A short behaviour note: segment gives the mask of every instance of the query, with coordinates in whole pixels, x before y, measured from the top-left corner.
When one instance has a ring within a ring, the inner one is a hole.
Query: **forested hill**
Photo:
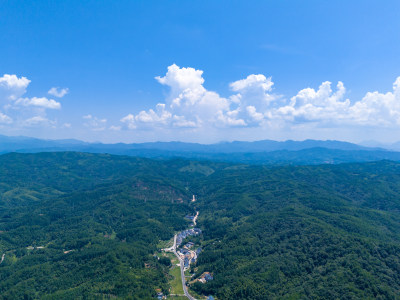
[[[204,227],[204,250],[198,261],[199,275],[204,271],[214,271],[214,280],[206,285],[195,283],[193,288],[201,293],[218,295],[222,299],[397,299],[400,290],[400,164],[388,161],[370,163],[316,166],[267,168],[255,167],[232,168],[216,172],[199,182],[199,210],[203,212],[198,220]]]
[[[170,239],[176,231],[187,227],[187,222],[183,217],[192,211],[187,204],[192,197],[169,168],[178,169],[188,164],[184,162],[162,163],[144,159],[77,153],[42,153],[38,154],[9,154],[0,156],[0,256],[5,252],[5,258],[0,267],[0,299],[80,299],[112,297],[130,297],[134,299],[152,299],[158,289],[167,292],[166,266],[162,265],[152,256],[160,239]]]
[[[367,162],[387,159],[388,160],[400,161],[400,152],[394,150],[400,148],[388,146],[391,151],[382,148],[366,147],[347,142],[331,140],[313,140],[295,141],[291,140],[283,141],[264,140],[249,142],[242,141],[224,142],[213,144],[206,144],[175,142],[156,142],[129,144],[120,143],[114,144],[90,143],[77,140],[44,140],[26,137],[10,137],[0,135],[0,153],[18,152],[23,153],[31,153],[61,151],[74,151],[90,153],[107,153],[115,155],[125,155],[157,159],[170,159],[181,158],[193,160],[210,160],[234,163],[276,165],[287,165],[336,164],[354,162]]]
[[[212,294],[219,299],[369,299],[395,299],[400,293],[400,163],[388,161],[332,165],[268,167],[176,159],[159,161],[135,157],[66,152],[25,154],[10,153],[0,156],[0,255],[5,254],[4,260],[0,265],[0,299],[102,299],[106,298],[153,299],[159,289],[168,294],[168,267],[153,256],[160,240],[169,240],[174,233],[187,227],[189,222],[183,216],[200,210],[198,224],[203,232],[201,242],[203,250],[197,263],[194,279],[204,272],[212,272],[214,280],[206,283],[191,283],[191,288],[204,296]],[[195,203],[190,202],[193,194],[198,195]]]

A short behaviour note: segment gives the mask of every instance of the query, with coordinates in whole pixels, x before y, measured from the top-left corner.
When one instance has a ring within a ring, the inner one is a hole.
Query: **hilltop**
[[[24,154],[12,153],[0,156],[0,250],[5,256],[0,268],[0,299],[14,298],[41,299],[53,298],[70,299],[82,296],[152,299],[158,291],[169,293],[168,266],[154,257],[160,240],[170,240],[174,233],[187,229],[189,222],[185,217],[200,211],[197,222],[203,233],[194,243],[202,248],[195,265],[189,267],[193,275],[190,289],[199,294],[214,295],[220,299],[258,299],[287,297],[295,299],[312,298],[339,298],[343,295],[358,298],[392,298],[400,292],[399,261],[400,243],[400,163],[388,161],[316,166],[259,166],[176,159],[172,160],[159,160],[103,154],[56,152],[52,153]],[[212,281],[205,283],[195,279],[208,272],[214,276]],[[197,201],[191,202],[194,193]]]

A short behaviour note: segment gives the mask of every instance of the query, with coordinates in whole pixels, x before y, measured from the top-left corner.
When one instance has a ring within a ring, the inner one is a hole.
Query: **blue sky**
[[[0,134],[33,136],[44,138],[76,138],[89,141],[120,142],[134,142],[164,140],[178,140],[208,143],[224,140],[297,139],[338,139],[358,142],[373,139],[383,142],[400,140],[400,50],[400,1],[314,1],[0,1]]]

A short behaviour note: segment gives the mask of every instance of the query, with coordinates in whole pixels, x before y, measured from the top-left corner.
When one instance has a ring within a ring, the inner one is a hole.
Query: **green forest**
[[[205,272],[212,272],[214,280],[205,283],[195,282],[189,287],[198,294],[213,295],[218,299],[398,299],[400,290],[400,163],[386,161],[332,165],[298,166],[263,166],[179,159],[155,160],[134,157],[68,152],[30,154],[5,154],[0,156],[0,253],[4,258],[0,265],[0,299],[155,299],[158,290],[168,295],[168,264],[154,256],[160,240],[170,240],[173,234],[188,227],[187,215],[199,210],[198,226],[202,229],[201,250],[193,279]],[[197,196],[195,202],[191,202],[193,194]]]

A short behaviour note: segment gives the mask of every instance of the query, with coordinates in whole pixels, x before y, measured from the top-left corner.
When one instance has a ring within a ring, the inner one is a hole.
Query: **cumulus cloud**
[[[65,96],[69,91],[69,89],[67,88],[52,87],[48,92],[48,94],[52,95],[56,97],[61,98]]]
[[[26,93],[26,89],[31,81],[25,77],[21,77],[19,78],[15,75],[4,74],[0,79],[0,100],[4,99],[7,100],[15,100],[19,98],[21,96]]]
[[[254,106],[247,106],[246,109],[247,113],[250,118],[256,122],[260,122],[264,119],[264,115],[262,113],[258,112]]]
[[[172,115],[170,112],[165,109],[166,104],[157,104],[155,110],[151,109],[147,111],[143,111],[139,112],[136,116],[129,114],[120,120],[123,124],[124,122],[128,128],[133,129],[137,128],[137,126],[141,126],[143,128],[153,128],[159,126],[167,125],[171,121]]]
[[[238,93],[231,96],[230,98],[233,103],[237,103],[239,107],[239,117],[246,121],[247,126],[259,126],[264,125],[270,111],[272,110],[278,105],[277,100],[279,100],[281,96],[273,93],[273,84],[272,77],[267,77],[262,74],[251,74],[245,78],[231,83],[230,86],[231,90]]]
[[[178,114],[183,112],[186,117],[192,115],[194,120],[196,115],[200,114],[204,117],[211,119],[217,115],[218,115],[219,111],[224,111],[229,109],[229,105],[228,100],[220,96],[216,93],[208,90],[203,86],[204,80],[202,76],[203,71],[192,68],[180,68],[175,64],[167,68],[169,72],[163,77],[156,77],[157,80],[170,88],[169,105],[172,110]]]
[[[157,104],[156,106],[156,110],[151,109],[146,112],[147,111],[142,111],[135,117],[135,121],[144,124],[148,123],[153,124],[165,124],[169,121],[171,117],[171,113],[166,110],[165,108],[165,104]]]
[[[289,105],[279,107],[274,114],[275,117],[284,117],[287,121],[300,122],[318,121],[325,122],[339,121],[348,118],[347,114],[350,106],[350,100],[346,99],[343,99],[346,90],[342,82],[338,82],[336,88],[338,89],[333,93],[331,86],[331,82],[327,81],[321,84],[317,90],[311,88],[307,88],[299,91],[296,96],[292,97]]]
[[[172,123],[174,127],[183,128],[193,128],[197,127],[197,121],[189,121],[184,117],[186,116],[180,116],[174,115],[173,118],[173,123]]]
[[[103,118],[104,119],[100,119],[90,114],[89,114],[82,117],[82,118],[87,121],[84,122],[84,126],[94,131],[102,131],[106,129],[107,121],[107,119]]]
[[[192,68],[181,68],[174,64],[169,66],[166,75],[162,77],[158,76],[155,80],[169,88],[169,95],[167,99],[167,103],[158,103],[155,110],[142,111],[135,115],[129,114],[120,120],[130,129],[143,128],[147,128],[156,126],[166,128],[193,128],[218,124],[222,126],[233,124],[238,124],[238,122],[227,115],[230,110],[230,101],[217,93],[206,89],[203,85],[204,84],[203,71]],[[238,121],[242,124],[244,121]]]
[[[337,82],[336,91],[332,91],[331,83],[327,81],[322,83],[318,90],[307,88],[299,91],[297,95],[291,98],[290,104],[279,108],[272,114],[277,118],[281,117],[288,121],[296,123],[313,122],[327,126],[336,126],[340,125],[353,126],[372,126],[391,127],[400,125],[400,77],[398,77],[393,85],[393,92],[382,93],[376,92],[367,92],[365,96],[359,101],[354,101],[352,105],[350,100],[345,98],[346,90],[342,82]]]
[[[240,92],[253,92],[259,90],[263,93],[271,91],[273,84],[272,79],[271,77],[267,78],[264,75],[260,74],[256,75],[252,74],[247,77],[247,78],[236,81],[231,83],[230,86],[233,91]]]
[[[388,92],[384,94],[377,92],[368,92],[361,101],[356,102],[349,110],[353,120],[359,124],[373,126],[385,126],[400,125],[400,77],[398,77],[393,84],[393,92]]]
[[[47,114],[47,110],[59,110],[61,107],[61,103],[46,97],[26,97],[27,89],[31,81],[25,77],[19,77],[16,75],[4,74],[0,79],[0,101],[6,114],[0,112],[0,123],[5,124],[12,124],[12,129],[36,126],[55,126],[56,122],[48,118]],[[60,90],[54,90],[59,95],[64,94],[68,91],[64,89]]]
[[[0,112],[0,124],[11,124],[13,122],[12,118]]]
[[[136,129],[135,120],[135,116],[132,114],[128,114],[127,116],[123,117],[120,121],[128,127],[126,128],[132,129]]]
[[[185,90],[190,90],[205,89],[202,87],[204,80],[202,76],[203,72],[202,70],[197,70],[193,68],[187,67],[189,68],[181,68],[174,64],[169,66],[166,75],[163,77],[158,76],[154,78],[158,81],[158,82],[171,88],[171,96],[175,97],[175,96],[179,94]]]
[[[49,109],[60,109],[62,105],[58,102],[52,99],[48,99],[45,97],[37,98],[39,97],[35,97],[31,98],[20,98],[14,103],[19,104],[25,106],[34,106]]]
[[[240,119],[238,118],[239,110],[232,110],[234,111],[229,111],[225,113],[224,113],[220,111],[218,112],[218,116],[217,120],[220,124],[220,126],[225,127],[223,126],[232,127],[240,127],[245,126],[248,124],[242,119]]]
[[[45,117],[41,116],[35,116],[28,119],[23,122],[23,126],[28,127],[32,127],[41,126],[39,127],[46,126],[53,126],[57,123],[56,122]]]
[[[346,89],[341,80],[334,85],[328,81],[323,81],[318,88],[308,87],[300,90],[293,97],[288,97],[274,93],[274,83],[271,78],[262,74],[253,74],[229,84],[232,94],[226,98],[216,92],[208,90],[204,85],[203,71],[192,68],[181,68],[174,64],[169,66],[166,75],[155,77],[158,82],[168,88],[169,92],[165,100],[154,108],[127,115],[120,120],[124,128],[137,130],[162,128],[170,130],[185,129],[189,132],[200,132],[211,133],[223,128],[243,128],[258,128],[266,132],[277,130],[288,130],[302,128],[306,130],[313,128],[337,128],[345,126],[349,128],[363,128],[363,126],[374,126],[390,128],[396,128],[400,123],[400,77],[393,83],[393,90],[386,93],[374,92],[367,92],[363,99],[350,101],[346,96]]]
[[[117,126],[113,125],[112,126],[111,125],[109,129],[115,131],[120,131],[121,130],[121,126]]]

